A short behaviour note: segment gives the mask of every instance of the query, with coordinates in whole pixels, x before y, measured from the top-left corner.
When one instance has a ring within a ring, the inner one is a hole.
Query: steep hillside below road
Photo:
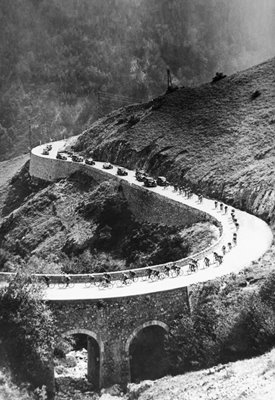
[[[92,154],[95,158],[109,160],[119,165],[124,165],[131,168],[142,166],[154,174],[165,174],[171,181],[186,182],[204,193],[223,200],[254,213],[269,221],[274,219],[275,191],[275,141],[274,137],[275,121],[275,58],[262,64],[224,79],[214,84],[209,83],[196,88],[183,88],[163,96],[145,105],[134,105],[124,109],[120,109],[95,123],[78,138],[75,149],[86,154]]]
[[[166,400],[188,400],[192,399],[209,400],[238,400],[242,399],[257,400],[273,400],[275,387],[274,377],[275,371],[275,349],[270,352],[259,357],[218,366],[210,369],[187,373],[181,376],[172,377],[166,377],[156,381],[145,381],[138,385],[133,384],[129,385],[129,389],[128,398],[139,400],[147,400],[151,399]]]
[[[10,188],[9,184],[12,179],[16,173],[20,172],[19,171],[23,166],[29,158],[29,154],[26,154],[15,158],[11,160],[0,162],[0,222],[1,220],[1,215],[3,206],[7,199],[10,189]]]

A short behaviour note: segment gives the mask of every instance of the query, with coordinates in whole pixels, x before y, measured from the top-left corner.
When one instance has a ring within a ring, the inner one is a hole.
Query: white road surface
[[[46,289],[45,296],[47,300],[70,300],[114,298],[139,295],[170,290],[188,286],[195,283],[207,281],[232,272],[236,273],[251,265],[252,261],[259,259],[268,249],[272,242],[273,237],[270,227],[262,220],[252,215],[242,211],[236,210],[235,214],[240,225],[238,232],[237,246],[233,246],[232,250],[227,252],[221,265],[212,263],[210,267],[205,269],[202,268],[202,261],[199,262],[200,267],[197,272],[187,274],[187,269],[184,270],[186,274],[173,278],[166,278],[155,282],[145,281],[140,278],[137,282],[124,286],[108,288],[101,289],[95,286],[89,288],[85,288],[83,283],[77,283],[71,288],[60,288],[56,284],[54,288]],[[223,229],[223,233],[216,251],[222,255],[221,247],[232,241],[233,233],[237,231],[230,215],[231,207],[228,207],[227,215],[220,211],[215,209],[214,204],[214,200],[204,198],[201,204],[198,203],[196,194],[190,200],[175,192],[171,186],[164,188],[159,186],[155,188],[148,188],[148,190],[156,192],[163,196],[163,202],[167,197],[181,203],[208,213],[221,222]],[[67,140],[52,143],[52,150],[48,156],[42,156],[42,150],[46,145],[39,146],[32,150],[34,154],[44,157],[55,159],[57,152],[65,148]],[[136,180],[134,171],[127,170],[129,175],[117,178],[124,179],[130,183],[144,187],[143,183]],[[116,177],[117,166],[110,170],[104,170],[106,174]],[[104,162],[96,162],[96,166],[87,166],[87,168],[94,168],[102,170]],[[213,249],[207,256],[213,261]],[[69,159],[63,163],[73,161]]]

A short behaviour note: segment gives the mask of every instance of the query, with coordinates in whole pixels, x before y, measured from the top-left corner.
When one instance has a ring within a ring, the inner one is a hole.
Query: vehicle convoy
[[[125,168],[121,167],[118,167],[117,170],[117,175],[121,176],[125,176],[129,174],[128,173]]]
[[[71,156],[72,160],[72,161],[77,162],[83,162],[83,157],[79,156],[79,155],[74,154]]]
[[[63,154],[60,152],[58,152],[56,156],[56,159],[65,160],[67,160],[67,157]]]
[[[89,159],[85,159],[85,164],[90,165],[95,165],[95,161],[91,158],[87,158]]]
[[[168,186],[169,184],[166,178],[167,177],[161,176],[160,175],[157,179],[157,185],[162,186]]]
[[[157,182],[154,178],[150,177],[145,177],[144,181],[144,185],[147,187],[155,187],[157,186]]]
[[[144,181],[147,176],[148,178],[148,174],[143,170],[136,170],[135,176],[137,180],[141,182],[142,181]]]
[[[52,145],[51,144],[47,144],[45,147],[44,149],[43,147],[42,155],[49,155],[49,153],[52,149]]]
[[[107,162],[106,161],[103,165],[103,169],[112,169],[113,167],[113,165],[111,163]]]

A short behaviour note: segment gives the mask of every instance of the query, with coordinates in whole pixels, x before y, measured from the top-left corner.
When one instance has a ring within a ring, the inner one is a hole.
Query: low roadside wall
[[[32,154],[30,164],[30,176],[48,181],[55,181],[69,176],[76,171],[81,171],[92,177],[98,183],[111,179],[120,181],[122,191],[128,201],[129,207],[136,219],[144,221],[172,226],[190,226],[195,223],[205,221],[217,222],[214,218],[203,212],[192,207],[187,206],[179,202],[165,197],[134,184],[132,184],[118,177],[109,174],[96,168],[91,167],[81,163],[77,163],[69,161],[49,158]]]

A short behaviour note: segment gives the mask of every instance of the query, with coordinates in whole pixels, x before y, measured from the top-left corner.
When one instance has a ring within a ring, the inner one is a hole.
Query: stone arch
[[[152,320],[142,324],[134,330],[127,340],[125,347],[126,359],[128,365],[129,381],[138,382],[145,379],[156,379],[165,375],[167,366],[164,367],[164,359],[165,361],[164,352],[164,335],[169,332],[169,327],[161,321],[157,320]]]
[[[101,388],[102,384],[102,368],[104,357],[104,344],[99,334],[95,333],[92,331],[86,329],[78,328],[76,329],[69,330],[67,331],[62,333],[63,337],[80,334],[86,335],[89,338],[91,338],[97,343],[99,351],[99,362],[98,381],[98,388]],[[90,361],[90,358],[89,349],[88,350],[88,358]],[[89,366],[88,367],[88,377],[89,375]],[[89,364],[89,360],[88,363]]]
[[[134,330],[127,340],[125,348],[126,354],[129,355],[129,353],[130,345],[132,341],[138,334],[141,331],[145,328],[147,327],[156,325],[162,327],[168,334],[169,330],[169,329],[168,325],[158,320],[153,320],[146,322],[141,325]]]

